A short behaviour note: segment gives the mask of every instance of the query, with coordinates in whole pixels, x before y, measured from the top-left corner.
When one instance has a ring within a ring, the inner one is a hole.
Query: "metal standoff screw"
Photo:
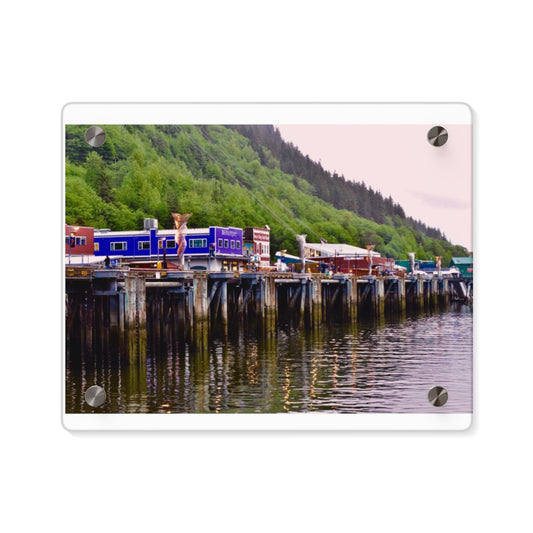
[[[447,390],[440,386],[436,386],[429,390],[428,399],[431,404],[436,407],[442,406],[446,403],[448,399],[448,395]]]
[[[88,388],[85,393],[85,401],[92,407],[98,407],[104,403],[106,399],[106,394],[104,389],[99,386],[95,385]]]
[[[448,133],[446,129],[441,126],[435,126],[429,130],[427,135],[428,141],[431,145],[438,147],[442,146],[447,142],[448,138]]]
[[[85,139],[88,144],[94,147],[99,147],[103,145],[106,139],[106,135],[104,131],[101,127],[96,126],[92,126],[87,129],[85,135]]]

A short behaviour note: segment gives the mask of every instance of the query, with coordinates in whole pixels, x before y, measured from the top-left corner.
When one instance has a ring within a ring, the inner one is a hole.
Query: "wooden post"
[[[220,288],[220,321],[224,335],[227,335],[228,331],[228,319],[227,296],[228,284],[227,280],[222,280]]]
[[[341,288],[341,295],[342,317],[342,322],[345,323],[350,321],[350,316],[351,308],[350,304],[351,292],[348,278],[345,278],[342,283]]]
[[[119,351],[122,355],[125,349],[126,327],[126,313],[125,306],[126,296],[125,292],[121,291],[118,295],[118,320],[119,342]]]
[[[416,291],[415,295],[416,299],[416,305],[418,309],[423,309],[424,305],[424,280],[420,279],[417,279],[415,283],[416,283]]]
[[[264,330],[266,334],[271,335],[275,333],[277,320],[276,313],[276,296],[277,298],[275,279],[273,276],[267,276],[262,280],[264,295]]]
[[[385,303],[385,293],[384,280],[376,278],[373,285],[374,312],[375,316],[380,316],[384,315]]]
[[[347,281],[347,290],[349,301],[349,315],[351,323],[355,323],[357,320],[358,303],[357,282],[356,278],[354,276],[350,276],[350,277]]]
[[[192,294],[193,302],[193,322],[194,326],[193,333],[193,343],[196,349],[201,349],[206,342],[207,344],[207,337],[209,326],[208,290],[208,276],[201,274],[194,274]]]
[[[431,282],[431,304],[432,308],[437,306],[438,298],[438,280],[436,279],[432,279]]]
[[[93,348],[93,336],[94,314],[94,298],[92,292],[92,288],[86,293],[85,303],[86,307],[85,318],[83,322],[81,323],[83,328],[85,329],[85,349],[86,353],[92,354]]]
[[[187,340],[192,341],[194,326],[195,326],[194,307],[194,289],[191,285],[187,285],[186,291],[187,307]]]
[[[405,279],[397,279],[397,288],[398,296],[397,294],[398,300],[399,312],[401,316],[405,316],[406,312],[406,286]]]
[[[305,316],[306,294],[306,280],[302,280],[301,282],[300,289],[300,303],[299,324],[299,328],[303,328],[305,324]]]
[[[315,329],[321,326],[323,320],[322,307],[322,283],[321,278],[317,277],[311,280],[312,292],[312,324]]]
[[[128,351],[130,363],[134,362],[145,357],[146,353],[147,332],[146,329],[146,291],[145,278],[137,275],[134,275],[125,277],[126,311],[126,316],[128,343]]]

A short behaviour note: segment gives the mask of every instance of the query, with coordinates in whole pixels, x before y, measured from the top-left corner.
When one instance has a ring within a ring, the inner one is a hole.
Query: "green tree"
[[[102,157],[97,152],[90,152],[87,157],[86,164],[86,181],[105,202],[111,202],[114,196],[108,169]]]

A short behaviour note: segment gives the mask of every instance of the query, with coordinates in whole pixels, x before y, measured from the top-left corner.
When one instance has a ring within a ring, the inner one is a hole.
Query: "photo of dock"
[[[437,407],[428,400],[428,391],[437,385],[446,388],[447,399],[438,412],[471,413],[474,273],[471,249],[471,203],[463,189],[437,179],[425,187],[396,169],[390,179],[410,193],[415,205],[428,204],[428,218],[447,212],[451,230],[462,244],[453,244],[441,229],[412,215],[386,193],[386,181],[378,187],[328,169],[301,150],[321,132],[321,147],[329,137],[333,149],[342,145],[335,135],[362,137],[341,127],[334,136],[332,126],[287,128],[272,126],[102,125],[106,142],[95,147],[84,139],[90,125],[67,125],[65,175],[65,313],[66,413],[280,413],[284,412],[395,413],[433,413]],[[417,149],[418,134],[429,128],[404,126],[406,139],[431,163],[433,146],[426,141]],[[106,389],[106,402],[96,407],[87,404],[85,393],[94,384]],[[348,153],[354,164],[365,157]],[[434,206],[440,190],[443,206]],[[370,142],[376,132],[363,137]]]

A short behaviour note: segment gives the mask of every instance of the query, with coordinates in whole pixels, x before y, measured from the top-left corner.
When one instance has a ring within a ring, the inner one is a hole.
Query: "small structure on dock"
[[[374,276],[387,270],[392,273],[394,269],[394,259],[385,258],[378,252],[362,248],[347,244],[322,242],[320,243],[305,243],[307,256],[321,265],[322,271],[332,270],[335,272],[348,273],[352,273],[359,276],[368,275],[370,270]]]
[[[450,263],[450,267],[455,267],[459,270],[462,277],[468,279],[473,277],[473,257],[452,257]]]

